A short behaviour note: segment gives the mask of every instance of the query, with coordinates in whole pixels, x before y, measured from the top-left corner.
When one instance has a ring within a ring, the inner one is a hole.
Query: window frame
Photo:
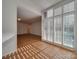
[[[57,6],[54,5],[53,7],[49,8],[46,10],[44,11],[47,12],[48,10],[53,9],[53,15],[54,16],[48,17],[47,16],[43,19],[48,19],[48,20],[52,18],[53,20],[53,28],[54,26],[54,18],[60,16],[62,17],[62,44],[61,45],[65,47],[63,44],[64,34],[64,27],[63,23],[64,25],[63,21],[64,23],[63,16],[65,15],[74,14],[74,20],[75,20],[77,20],[75,18],[75,1],[73,0],[71,0],[66,2],[59,4],[61,5],[55,5]],[[71,3],[72,2],[74,2],[74,10],[72,11],[71,11],[64,13],[64,9],[63,11],[64,5]],[[62,13],[58,15],[54,15],[55,12],[54,11],[56,8],[60,8],[61,6],[62,12]],[[53,31],[53,37],[54,39],[54,34],[55,28]],[[74,35],[74,40],[77,40],[75,39],[76,37],[74,33]],[[74,22],[74,26],[75,26],[77,25],[75,25],[76,23],[75,22],[77,21]],[[55,43],[53,38],[53,45]],[[73,42],[73,46],[75,46],[74,44]],[[74,27],[74,29],[76,28]],[[48,13],[46,13],[46,14],[47,14]],[[74,31],[74,32],[75,32],[76,31]],[[71,48],[71,47],[70,46],[70,48]],[[74,48],[75,47],[73,47],[73,48]]]

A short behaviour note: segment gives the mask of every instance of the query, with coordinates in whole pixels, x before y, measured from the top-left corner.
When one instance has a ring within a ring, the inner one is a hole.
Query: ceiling
[[[22,20],[23,22],[23,20],[26,21],[30,21],[34,18],[41,16],[41,11],[51,6],[52,5],[56,4],[58,2],[62,0],[18,0],[17,14],[17,16],[21,18]]]

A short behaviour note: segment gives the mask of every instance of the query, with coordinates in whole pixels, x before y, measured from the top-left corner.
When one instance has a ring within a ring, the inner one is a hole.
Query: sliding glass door
[[[50,20],[50,37],[52,43],[54,40],[54,21],[53,16]]]
[[[47,19],[47,41],[51,42],[49,41],[51,41],[50,36],[50,21],[51,20]]]
[[[53,42],[53,28],[54,30],[53,25],[54,27],[53,22],[53,9],[51,9],[47,11],[46,22],[47,23],[46,26],[47,27],[46,30],[47,28],[46,34],[47,36],[46,37],[48,42]]]
[[[54,43],[62,44],[62,8],[60,7],[58,8],[57,8],[53,11],[55,11],[54,16]]]
[[[63,32],[64,36],[63,43],[65,46],[73,47],[74,39],[74,15],[72,14],[70,15],[66,15],[63,17],[64,23],[64,34]]]
[[[53,42],[54,36],[53,37],[54,33],[54,29],[53,26],[54,28],[53,22],[53,18],[52,17],[48,19],[48,40],[49,42]]]
[[[45,41],[55,43],[53,44],[58,44],[62,46],[67,47],[74,48],[74,43],[75,41],[73,40],[77,40],[73,37],[76,37],[74,35],[75,31],[74,33],[75,29],[74,31],[75,25],[75,12],[74,8],[75,10],[74,5],[74,1],[70,1],[72,2],[68,2],[62,5],[56,6],[55,7],[50,9],[46,11],[45,11],[44,26],[44,31]]]
[[[63,16],[63,30],[64,28],[63,35],[63,45],[65,46],[72,47],[73,49],[74,41],[74,2],[72,2],[63,6],[65,7],[62,9],[64,9]]]
[[[48,25],[47,18],[44,22],[44,26],[45,34],[45,40],[49,41],[48,40]]]
[[[54,43],[62,44],[62,17],[60,16],[58,16],[54,18]]]

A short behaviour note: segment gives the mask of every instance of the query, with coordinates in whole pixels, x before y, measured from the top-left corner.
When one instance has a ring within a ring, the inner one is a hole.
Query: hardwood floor
[[[31,34],[27,34],[23,35],[18,35],[17,38],[17,47],[19,48],[25,46],[29,44],[31,44],[38,41],[41,41],[41,37],[40,36],[36,36]]]
[[[15,52],[8,55],[2,58],[5,59],[76,59],[76,54],[75,53],[65,49],[58,47],[54,45],[49,44],[45,42],[41,41],[41,37],[34,35],[29,34],[27,35],[19,35],[17,38],[17,51],[15,51]]]

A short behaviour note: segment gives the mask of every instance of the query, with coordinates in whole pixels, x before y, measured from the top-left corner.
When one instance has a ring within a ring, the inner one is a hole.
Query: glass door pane
[[[53,42],[53,28],[54,30],[53,26],[54,28],[53,22],[53,18],[49,18],[48,21],[48,40],[49,42]]]
[[[54,23],[50,21],[52,21],[52,18],[51,18],[47,19],[46,23],[47,21],[46,26],[46,30],[47,28],[46,33],[47,41],[52,42],[53,41],[52,38],[53,38],[52,35],[53,31],[52,33],[53,29],[52,27],[53,27],[52,23]]]
[[[45,27],[46,21],[44,19],[42,22],[42,32],[43,30],[42,35],[42,39],[45,40],[46,40],[46,31]]]
[[[45,40],[49,39],[48,38],[48,23],[46,18],[44,23],[45,35]]]
[[[74,37],[74,14],[69,14],[71,15],[64,15],[63,19],[64,21],[63,25],[64,23],[64,36],[63,43],[64,45],[69,47],[73,47]]]
[[[54,19],[54,43],[62,44],[62,17],[60,16],[56,16]]]
[[[49,42],[51,42],[50,33],[50,19],[47,20],[48,25],[47,23],[48,31],[47,29],[48,37],[49,38],[47,38]]]
[[[54,23],[53,19],[54,18],[50,19],[50,37],[52,43],[54,39]]]

